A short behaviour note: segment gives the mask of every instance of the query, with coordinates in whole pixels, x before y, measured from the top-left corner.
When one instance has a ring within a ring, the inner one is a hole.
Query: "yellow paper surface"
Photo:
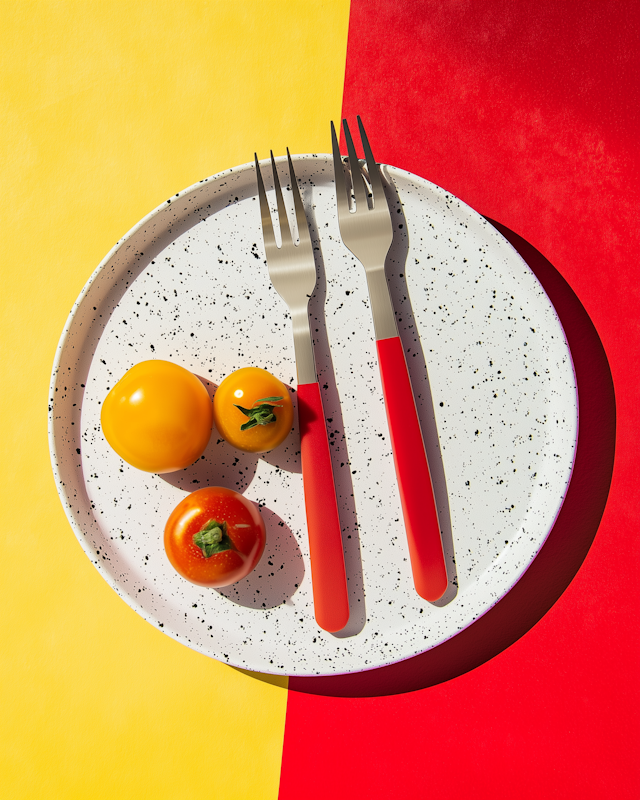
[[[0,60],[2,231],[0,238],[0,389],[2,528],[0,539],[0,798],[14,798],[165,798],[268,799],[277,797],[286,704],[286,680],[254,676],[210,660],[169,639],[137,616],[103,581],[79,547],[56,494],[47,445],[48,386],[55,349],[69,310],[93,269],[124,232],[165,199],[206,176],[273,151],[328,152],[330,120],[340,116],[349,11],[349,0],[269,2],[258,0],[177,3],[164,1],[3,2]]]

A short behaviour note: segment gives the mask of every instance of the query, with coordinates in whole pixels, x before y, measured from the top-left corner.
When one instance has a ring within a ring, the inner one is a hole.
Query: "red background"
[[[563,511],[537,561],[505,600],[451,644],[397,667],[345,678],[290,679],[280,798],[417,798],[471,791],[476,798],[640,798],[638,707],[640,671],[637,509],[638,303],[638,65],[640,8],[636,2],[461,0],[392,3],[388,0],[352,0],[343,112],[350,119],[361,113],[378,161],[397,165],[441,185],[496,222],[534,269],[557,308],[572,348],[580,392],[580,436],[576,469]],[[617,414],[615,465],[610,473]]]

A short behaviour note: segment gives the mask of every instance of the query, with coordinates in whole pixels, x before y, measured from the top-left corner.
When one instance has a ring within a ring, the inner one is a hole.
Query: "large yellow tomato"
[[[291,430],[293,419],[293,408],[289,392],[283,383],[267,371],[259,368],[250,367],[237,370],[222,381],[214,396],[214,418],[216,427],[223,438],[238,449],[249,452],[261,453],[274,449],[285,439]]]
[[[186,369],[170,362],[154,360],[142,362],[131,368],[111,390],[104,401],[101,412],[101,425],[107,441],[120,457],[135,467],[148,472],[165,473],[183,469],[197,460],[206,448],[211,435],[213,414],[211,401],[206,388],[198,378]]]

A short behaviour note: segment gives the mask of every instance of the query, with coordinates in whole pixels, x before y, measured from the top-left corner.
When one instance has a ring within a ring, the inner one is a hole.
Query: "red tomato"
[[[194,584],[210,587],[226,586],[241,580],[253,570],[262,556],[266,539],[265,527],[257,506],[238,493],[224,487],[211,487],[197,490],[182,500],[170,515],[165,528],[164,539],[165,550],[171,563],[178,573]]]

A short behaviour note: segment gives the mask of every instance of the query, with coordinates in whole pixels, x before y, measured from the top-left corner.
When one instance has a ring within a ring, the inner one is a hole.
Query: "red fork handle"
[[[349,607],[342,539],[326,426],[318,382],[298,385],[298,410],[301,440],[301,457],[310,553],[315,616],[319,626],[329,632],[341,630],[347,623],[349,616]]]
[[[435,601],[443,595],[448,583],[441,536],[431,478],[401,340],[398,336],[376,341],[386,410],[409,549],[415,587],[419,595],[427,601]]]

